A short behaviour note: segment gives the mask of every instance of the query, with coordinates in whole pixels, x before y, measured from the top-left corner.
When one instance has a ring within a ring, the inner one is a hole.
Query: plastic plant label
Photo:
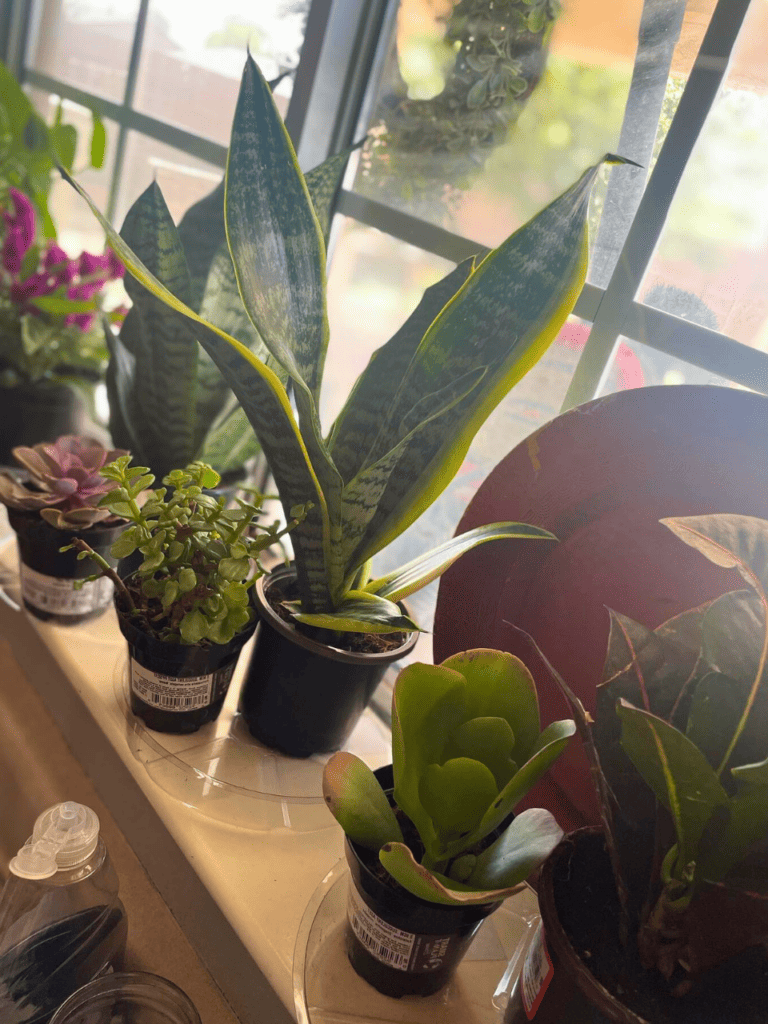
[[[81,589],[74,589],[74,579],[53,577],[37,572],[21,561],[20,567],[21,592],[24,600],[37,609],[54,614],[78,616],[103,608],[109,604],[113,591],[113,582],[105,577],[85,583]]]
[[[201,709],[209,706],[229,683],[234,672],[235,662],[215,672],[204,675],[191,677],[177,677],[156,673],[141,665],[131,657],[130,661],[131,691],[148,705],[170,712],[184,712]]]
[[[352,882],[350,881],[348,903],[348,920],[353,933],[369,953],[377,960],[393,968],[410,973],[426,973],[440,969],[457,941],[457,936],[421,935],[400,930],[379,917],[363,901]]]
[[[548,952],[542,923],[540,921],[523,965],[521,979],[521,992],[524,1010],[528,1020],[533,1020],[540,1006],[554,974],[554,968]]]

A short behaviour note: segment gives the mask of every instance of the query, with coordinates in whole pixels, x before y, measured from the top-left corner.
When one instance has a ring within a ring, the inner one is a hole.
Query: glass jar
[[[133,972],[129,973],[115,973],[96,980],[78,990],[57,1011],[50,1024],[201,1024],[201,1020],[192,1002],[178,987],[166,979],[146,973]]]

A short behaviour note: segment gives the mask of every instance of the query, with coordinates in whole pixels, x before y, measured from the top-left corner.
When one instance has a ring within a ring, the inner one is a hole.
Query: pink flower
[[[109,263],[109,279],[114,280],[121,279],[125,273],[125,268],[122,262],[114,252],[110,248],[107,252],[107,256]]]
[[[23,281],[16,281],[11,284],[10,291],[11,300],[17,305],[26,307],[31,299],[48,294],[55,289],[56,285],[52,282],[49,274],[44,272],[31,275]]]
[[[90,329],[95,319],[95,313],[81,313],[77,314],[68,314],[65,319],[65,325],[70,326],[75,326],[79,327],[81,331],[85,332]]]
[[[73,280],[77,273],[78,261],[71,260],[63,249],[57,243],[51,243],[44,255],[43,262],[44,268],[54,276],[57,284],[67,284]]]
[[[16,274],[20,271],[22,261],[27,251],[33,243],[35,235],[35,217],[34,208],[28,197],[15,188],[10,188],[9,193],[13,207],[13,211],[3,211],[3,216],[7,229],[5,238],[3,242],[1,259],[3,267],[11,274]]]
[[[67,289],[67,298],[74,300],[84,300],[88,301],[92,300],[104,284],[100,281],[77,284],[72,286]]]
[[[14,225],[8,227],[2,248],[2,264],[5,270],[10,274],[15,275],[19,273],[26,250],[24,246],[23,234],[22,229]]]
[[[106,255],[99,256],[86,252],[82,252],[79,258],[78,272],[82,276],[89,276],[102,273],[107,274],[109,270],[109,261]]]

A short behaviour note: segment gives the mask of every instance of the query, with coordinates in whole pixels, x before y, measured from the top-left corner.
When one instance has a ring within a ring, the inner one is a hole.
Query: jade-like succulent
[[[106,463],[126,454],[121,450],[108,450],[94,440],[66,434],[53,443],[43,443],[32,447],[19,446],[13,449],[13,456],[26,472],[29,479],[25,482],[8,473],[0,473],[0,502],[13,509],[34,511],[39,510],[41,517],[51,525],[59,529],[84,529],[114,516],[108,508],[99,506],[100,499],[118,485],[100,472]]]
[[[207,642],[226,645],[253,620],[248,591],[264,572],[259,562],[260,553],[289,531],[304,514],[304,508],[294,508],[292,522],[280,530],[278,522],[266,527],[256,523],[261,511],[257,506],[238,499],[235,507],[228,507],[225,497],[217,499],[203,492],[219,484],[219,473],[200,461],[166,475],[163,482],[169,487],[151,491],[155,478],[145,467],[130,466],[131,456],[125,455],[103,468],[115,488],[102,498],[102,506],[107,513],[127,519],[130,524],[110,548],[115,559],[127,558],[138,550],[145,557],[133,575],[123,582],[100,556],[80,538],[71,545],[79,550],[79,558],[91,557],[114,582],[123,609],[144,629],[165,642],[193,645]]]
[[[544,809],[528,809],[507,822],[514,807],[564,750],[576,728],[572,720],[554,722],[541,732],[536,686],[525,664],[510,654],[481,648],[458,654],[437,666],[416,663],[403,670],[395,683],[392,715],[394,791],[393,806],[371,770],[358,757],[344,751],[333,756],[325,768],[323,786],[325,800],[350,840],[374,852],[394,880],[417,897],[440,904],[477,904],[504,900],[549,856],[564,834],[551,814]],[[409,819],[419,834],[420,849],[406,844],[398,813]]]
[[[604,828],[622,912],[621,935],[632,938],[645,968],[661,971],[673,995],[685,995],[701,973],[746,948],[768,943],[768,672],[768,521],[752,517],[722,514],[661,520],[675,535],[719,567],[737,570],[750,589],[731,592],[682,613],[652,630],[613,611],[608,650],[593,723],[567,684],[551,669],[572,707],[587,751],[601,804]]]

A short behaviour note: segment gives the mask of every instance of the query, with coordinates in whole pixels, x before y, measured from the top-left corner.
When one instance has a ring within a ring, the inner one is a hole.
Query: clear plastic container
[[[202,1024],[197,1010],[185,993],[172,983],[158,976],[138,972],[113,974],[90,983],[75,993],[60,1007],[50,1024]]]
[[[49,807],[37,820],[31,837],[9,864],[10,875],[0,895],[0,1021],[4,1024],[46,1024],[59,1005],[81,986],[121,963],[127,932],[126,912],[118,896],[118,881],[99,831],[99,819],[91,809],[71,801]]]

